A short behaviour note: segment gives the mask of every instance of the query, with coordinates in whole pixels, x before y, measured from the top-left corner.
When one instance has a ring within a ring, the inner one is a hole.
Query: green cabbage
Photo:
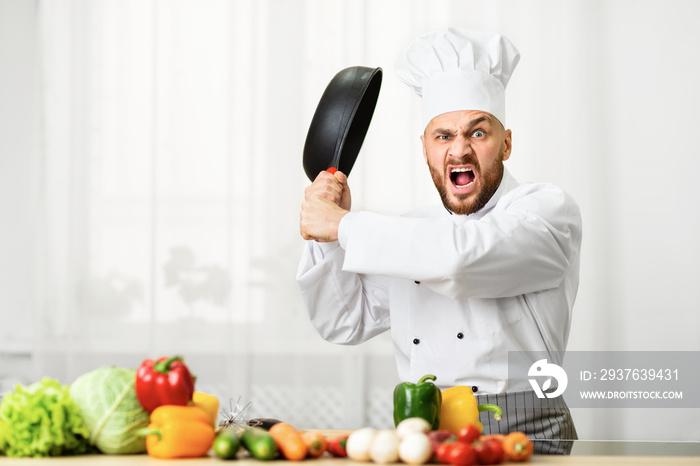
[[[90,443],[106,454],[120,454],[141,453],[146,451],[145,438],[136,434],[137,430],[148,426],[151,415],[140,405],[135,392],[135,371],[131,369],[104,366],[78,377],[71,385],[70,394],[77,406],[80,414],[90,432]]]
[[[3,396],[0,405],[0,422],[3,431],[0,440],[0,448],[7,456],[18,457],[36,456],[35,457],[86,453],[91,450],[88,440],[89,432],[78,413],[78,409],[71,399],[68,386],[63,386],[56,380],[45,378],[40,381],[26,387],[17,384],[14,391]]]

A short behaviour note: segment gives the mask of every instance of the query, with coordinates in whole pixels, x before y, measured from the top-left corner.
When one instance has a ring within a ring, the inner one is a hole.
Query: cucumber
[[[240,446],[240,440],[237,432],[231,429],[224,429],[218,433],[213,443],[212,447],[217,457],[223,459],[233,459],[235,458]]]
[[[251,427],[244,430],[241,436],[241,443],[251,454],[254,458],[261,460],[271,460],[277,457],[278,451],[276,443],[270,434],[264,429],[257,427]]]

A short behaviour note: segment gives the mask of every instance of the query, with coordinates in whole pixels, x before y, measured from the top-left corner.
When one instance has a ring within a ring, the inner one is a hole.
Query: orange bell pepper
[[[530,439],[522,432],[516,431],[517,432],[512,432],[505,437],[502,444],[505,454],[510,461],[527,461],[533,453],[534,447]]]
[[[148,454],[153,457],[162,459],[177,458],[194,458],[206,455],[212,445],[215,438],[215,431],[212,425],[210,416],[203,410],[196,406],[163,405],[155,409],[151,414],[149,427],[138,432],[142,435],[146,435],[146,446]]]

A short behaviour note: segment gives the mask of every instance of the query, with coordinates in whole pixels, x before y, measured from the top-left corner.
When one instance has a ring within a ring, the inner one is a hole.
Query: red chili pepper
[[[340,435],[335,437],[328,440],[327,446],[327,450],[332,456],[337,457],[347,457],[346,445],[349,435]]]
[[[136,374],[135,390],[139,402],[146,411],[151,412],[158,407],[164,405],[176,405],[185,406],[192,400],[194,389],[194,381],[181,356],[168,357],[162,357],[156,360],[148,359],[143,361]]]

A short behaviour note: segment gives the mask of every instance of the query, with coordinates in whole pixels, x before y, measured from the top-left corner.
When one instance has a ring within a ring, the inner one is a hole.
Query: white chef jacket
[[[339,224],[339,241],[331,243],[307,241],[298,269],[297,280],[312,323],[325,340],[340,344],[358,344],[391,329],[399,377],[403,381],[415,382],[425,374],[434,374],[439,388],[461,385],[478,386],[478,394],[530,390],[526,367],[521,378],[508,378],[508,351],[546,351],[551,355],[550,362],[558,363],[567,343],[573,306],[578,287],[581,237],[580,211],[574,200],[561,189],[551,184],[518,183],[506,169],[500,186],[484,208],[472,215],[454,215],[440,205],[398,217],[365,212],[350,212]]]

